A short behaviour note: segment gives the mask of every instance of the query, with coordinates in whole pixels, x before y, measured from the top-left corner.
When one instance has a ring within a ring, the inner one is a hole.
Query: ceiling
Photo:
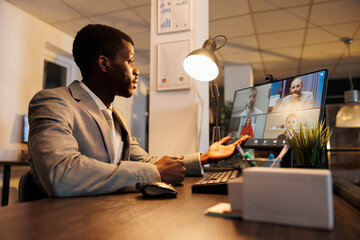
[[[254,79],[256,84],[262,83],[266,74],[271,74],[277,79],[284,78],[325,68],[330,69],[330,79],[345,79],[349,77],[349,57],[346,45],[340,41],[340,37],[352,37],[355,43],[350,45],[353,78],[360,78],[360,0],[216,0],[209,0],[209,33],[211,38],[220,34],[226,36],[228,40],[226,45],[216,52],[222,66],[226,66],[238,64],[251,64],[254,74]],[[134,40],[137,66],[144,77],[149,78],[150,68],[150,0],[6,0],[18,7],[66,33],[74,37],[76,32],[86,24],[97,23],[114,26],[129,34]]]

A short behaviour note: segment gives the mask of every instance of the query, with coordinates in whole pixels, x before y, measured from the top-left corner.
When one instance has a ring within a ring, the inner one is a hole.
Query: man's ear
[[[100,56],[99,56],[98,60],[98,64],[100,68],[103,72],[108,72],[109,70],[109,59],[106,57],[102,55]]]

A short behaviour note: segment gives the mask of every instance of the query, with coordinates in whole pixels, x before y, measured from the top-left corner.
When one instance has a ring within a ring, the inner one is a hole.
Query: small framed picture
[[[173,1],[165,0],[158,0],[158,34],[166,33],[190,30],[190,0],[177,0]]]
[[[158,64],[157,87],[158,91],[178,90],[189,89],[190,87],[190,77],[186,73],[183,68],[183,61],[189,52],[190,48],[190,40],[183,40],[174,42],[160,43],[158,46]]]

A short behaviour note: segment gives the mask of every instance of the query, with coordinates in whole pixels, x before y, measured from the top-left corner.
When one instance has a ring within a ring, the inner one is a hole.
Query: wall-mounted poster
[[[162,43],[158,44],[158,69],[157,90],[160,91],[190,89],[190,78],[185,72],[183,68],[183,61],[189,52],[190,48],[190,40],[185,40],[181,41]]]
[[[165,33],[183,31],[190,30],[190,0],[158,0],[158,33]]]

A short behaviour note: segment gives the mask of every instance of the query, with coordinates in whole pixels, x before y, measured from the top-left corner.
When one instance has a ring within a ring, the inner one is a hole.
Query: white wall
[[[242,64],[240,65],[225,66],[224,69],[224,101],[233,101],[234,93],[237,90],[249,87],[254,85],[252,66],[248,64]]]
[[[164,43],[190,39],[190,51],[201,47],[203,43],[208,37],[208,0],[202,0],[190,1],[191,7],[191,30],[181,32],[161,34],[157,34],[157,0],[152,0],[151,7],[151,23],[150,78],[150,108],[149,131],[149,150],[150,154],[159,156],[184,154],[199,151],[204,152],[208,149],[209,141],[209,108],[208,83],[191,79],[191,88],[187,90],[157,92],[157,47],[159,43]],[[174,67],[182,68],[182,64]]]
[[[0,111],[0,159],[14,158],[18,157],[20,149],[25,149],[26,145],[21,143],[22,125],[22,116],[27,113],[28,103],[34,94],[42,88],[43,80],[43,73],[44,57],[46,42],[71,54],[72,42],[72,38],[19,9],[5,1],[0,0],[0,30],[1,34],[0,41],[0,102],[1,106]]]
[[[73,38],[3,0],[0,0],[0,51],[1,55],[0,60],[0,159],[15,159],[19,157],[20,150],[28,148],[25,144],[21,143],[22,127],[22,116],[28,112],[28,104],[35,93],[42,89],[43,83],[43,78],[44,56],[47,49],[58,51],[71,58],[72,46]],[[140,79],[139,88],[135,94],[141,100],[136,100],[137,105],[133,105],[134,99],[129,99],[122,101],[117,99],[115,105],[124,111],[131,126],[135,133],[139,133],[139,139],[144,145],[145,137],[145,98],[148,87],[148,81],[145,79]],[[137,118],[136,124],[131,124]]]

